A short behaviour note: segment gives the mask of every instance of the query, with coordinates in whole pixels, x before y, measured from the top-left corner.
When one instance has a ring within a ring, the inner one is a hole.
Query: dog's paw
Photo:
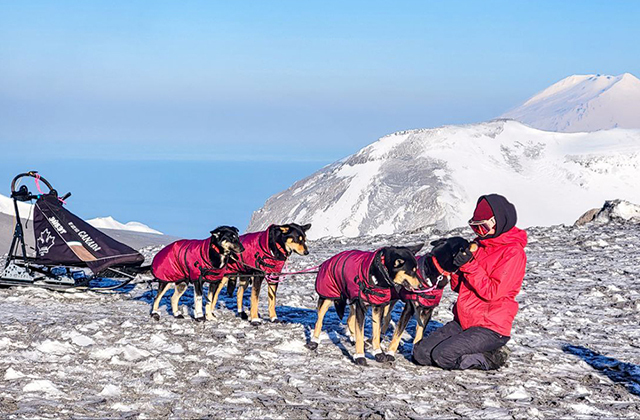
[[[363,366],[368,366],[368,364],[365,357],[356,357],[355,359],[354,357],[354,362],[356,365]]]
[[[376,362],[383,363],[387,362],[388,361],[387,356],[384,352],[381,352],[374,355]]]
[[[155,313],[151,313],[151,315],[150,315],[153,320],[158,321],[160,320],[160,315],[158,313],[154,312]]]
[[[306,343],[305,347],[310,350],[317,350],[318,346],[318,343],[311,341],[310,341]]]
[[[194,321],[201,323],[199,322],[205,322],[205,320],[206,320],[204,316],[200,317],[196,317],[195,316]]]
[[[238,317],[242,319],[243,320],[248,320],[249,318],[245,311],[241,312],[237,312],[236,314],[236,317]]]

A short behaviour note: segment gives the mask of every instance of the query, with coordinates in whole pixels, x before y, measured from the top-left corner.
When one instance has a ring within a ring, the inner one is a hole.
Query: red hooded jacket
[[[484,327],[505,336],[510,336],[513,321],[519,306],[515,299],[521,288],[525,272],[526,258],[524,248],[527,243],[527,236],[526,232],[516,227],[512,228],[496,237],[484,239],[480,238],[476,239],[479,247],[471,261],[463,265],[458,272],[451,277],[451,288],[460,294],[453,309],[455,318],[465,330],[471,327]]]

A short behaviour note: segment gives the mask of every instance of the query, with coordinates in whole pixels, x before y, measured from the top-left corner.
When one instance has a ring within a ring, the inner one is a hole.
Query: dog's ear
[[[300,226],[301,228],[304,232],[308,231],[311,227],[311,223],[307,224]]]
[[[417,244],[415,245],[407,246],[407,247],[412,254],[415,255],[422,249],[423,245],[421,244]]]
[[[210,234],[216,238],[219,238],[220,234],[217,228],[216,230],[214,230],[210,231]]]
[[[237,227],[233,226],[231,226],[231,229],[237,234],[239,233],[239,229]]]
[[[394,267],[397,268],[404,264],[405,262],[405,260],[401,258],[398,258],[394,260]]]
[[[434,248],[444,244],[447,240],[445,238],[441,238],[431,242],[430,245],[434,247]]]
[[[283,232],[281,233],[285,233],[285,234],[289,232],[290,231],[290,227],[288,226],[279,226],[279,229]]]

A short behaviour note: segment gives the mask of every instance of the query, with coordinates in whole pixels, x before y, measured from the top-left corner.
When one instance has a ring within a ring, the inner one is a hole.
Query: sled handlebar
[[[16,193],[16,189],[15,189],[17,181],[21,178],[26,177],[31,177],[36,178],[40,181],[46,185],[50,192],[53,188],[49,182],[44,178],[40,176],[39,176],[37,171],[30,171],[23,173],[19,174],[15,177],[14,178],[11,183],[11,192],[12,194]]]

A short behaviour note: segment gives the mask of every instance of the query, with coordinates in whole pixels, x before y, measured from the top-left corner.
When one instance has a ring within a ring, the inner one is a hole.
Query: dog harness
[[[338,254],[321,264],[316,280],[316,292],[322,297],[329,299],[345,299],[350,302],[359,299],[372,305],[383,305],[390,301],[392,287],[383,287],[371,285],[370,271],[380,250],[370,252],[355,250],[349,250]]]
[[[167,246],[157,253],[152,262],[152,272],[155,277],[160,280],[169,282],[192,281],[198,280],[213,281],[220,278],[225,268],[219,269],[213,268],[209,256],[209,249],[211,245],[211,238],[204,240],[181,240],[174,242]]]
[[[275,284],[279,282],[278,276],[269,276],[270,273],[281,273],[287,260],[285,249],[280,250],[285,255],[283,259],[274,256],[269,249],[269,235],[270,227],[264,231],[248,233],[240,236],[239,239],[245,249],[239,256],[239,261],[232,261],[226,266],[224,274],[238,273],[243,274],[250,274],[254,270],[258,270],[267,274],[265,278],[268,284]]]
[[[394,289],[393,294],[393,298],[402,300],[404,302],[413,301],[423,307],[434,307],[438,306],[441,300],[443,292],[443,288],[437,288],[434,286],[422,291],[410,291],[404,288],[400,288],[399,290]],[[451,274],[443,270],[438,263],[435,257],[429,254],[417,257],[418,267],[418,277],[423,284],[426,284],[428,277],[426,266],[427,258],[431,258],[431,259],[439,273],[439,277],[436,281],[436,285],[439,281],[441,276],[450,277]]]

